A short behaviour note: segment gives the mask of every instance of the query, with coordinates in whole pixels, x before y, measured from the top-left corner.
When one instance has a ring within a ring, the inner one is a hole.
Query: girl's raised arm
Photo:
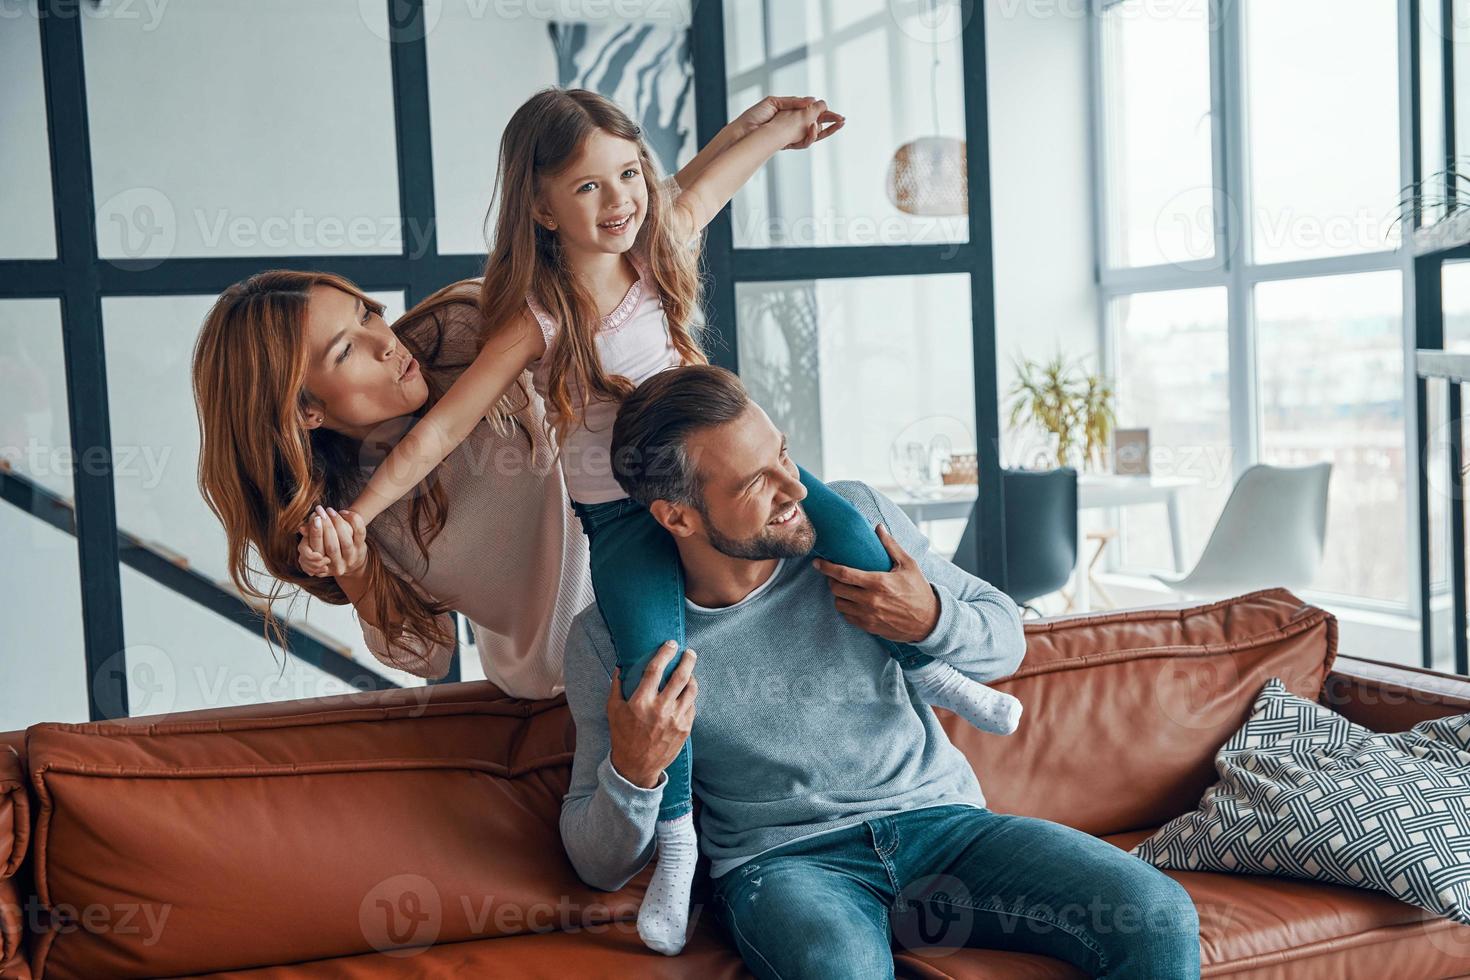
[[[349,509],[361,515],[368,523],[425,479],[472,430],[530,364],[545,352],[545,341],[528,308],[507,327],[493,333],[474,359],[427,414],[403,437],[377,469]]]
[[[702,168],[686,186],[681,178],[682,192],[674,202],[673,208],[678,220],[687,224],[687,228],[680,228],[678,237],[682,240],[700,232],[762,165],[783,148],[808,146],[841,128],[844,118],[828,109],[824,100],[816,100],[798,108],[776,111],[773,117],[721,151]]]

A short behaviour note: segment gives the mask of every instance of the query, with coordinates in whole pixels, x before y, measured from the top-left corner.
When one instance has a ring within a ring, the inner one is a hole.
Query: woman
[[[383,662],[426,678],[445,675],[454,649],[450,609],[470,620],[487,678],[513,697],[548,698],[562,691],[562,649],[571,618],[592,600],[584,538],[572,516],[540,400],[525,376],[416,492],[395,503],[367,530],[359,518],[331,509],[348,503],[397,441],[435,402],[476,355],[478,282],[468,281],[440,290],[389,328],[378,306],[354,284],[327,273],[276,271],[259,274],[224,291],[207,318],[195,350],[194,383],[202,437],[199,477],[202,494],[227,530],[230,575],[242,593],[272,602],[294,586],[330,603],[354,605],[369,649]],[[805,106],[808,99],[769,97],[724,128],[674,179],[686,185],[716,156],[784,109]],[[261,569],[279,582],[263,589],[251,576]]]

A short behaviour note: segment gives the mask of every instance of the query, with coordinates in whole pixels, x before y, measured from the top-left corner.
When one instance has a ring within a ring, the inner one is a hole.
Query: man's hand
[[[638,687],[628,699],[622,698],[620,671],[615,667],[612,686],[606,708],[609,725],[610,755],[613,768],[626,780],[644,788],[654,788],[662,772],[676,757],[689,736],[696,713],[697,681],[692,677],[697,654],[687,649],[662,692],[657,688],[664,672],[677,651],[677,645],[670,641],[660,647],[645,669]]]
[[[867,572],[817,559],[813,566],[828,578],[838,612],[850,623],[865,631],[894,642],[915,643],[927,638],[938,623],[940,612],[939,598],[917,564],[898,544],[881,523],[875,529],[893,563],[889,572]]]

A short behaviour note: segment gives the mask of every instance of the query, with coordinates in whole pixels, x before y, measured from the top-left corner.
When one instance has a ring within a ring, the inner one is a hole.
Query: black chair
[[[1005,510],[1007,594],[1025,610],[1038,611],[1028,605],[1031,600],[1058,590],[1066,584],[1077,563],[1078,533],[1078,504],[1077,471],[1068,467],[1048,471],[1002,470]],[[961,537],[954,561],[957,566],[973,574],[979,574],[974,565],[977,557],[976,538],[978,500]]]

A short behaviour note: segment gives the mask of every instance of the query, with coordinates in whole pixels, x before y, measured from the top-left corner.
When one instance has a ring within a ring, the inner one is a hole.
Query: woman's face
[[[414,412],[425,403],[429,391],[419,365],[379,314],[367,308],[358,298],[328,285],[314,286],[307,305],[306,340],[308,355],[306,389],[320,404],[308,412],[308,425],[313,428],[322,425],[360,440],[379,424]]]

